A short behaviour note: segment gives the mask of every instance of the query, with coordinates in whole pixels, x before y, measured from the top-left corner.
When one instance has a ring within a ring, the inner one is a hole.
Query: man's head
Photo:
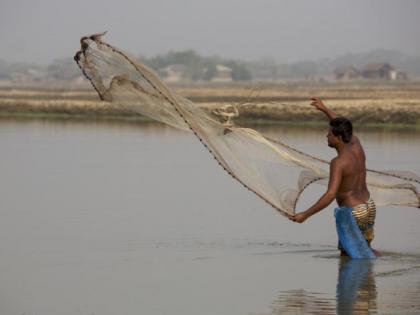
[[[331,120],[330,123],[330,128],[327,136],[328,140],[328,146],[336,148],[340,142],[345,143],[349,143],[352,137],[352,125],[351,121],[346,118],[342,117],[338,117],[336,118]]]

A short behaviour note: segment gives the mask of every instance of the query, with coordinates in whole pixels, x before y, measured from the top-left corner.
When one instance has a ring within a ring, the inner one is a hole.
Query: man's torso
[[[362,147],[358,139],[354,136],[351,141],[346,147],[346,149],[337,158],[341,160],[342,168],[342,179],[336,197],[337,202],[340,206],[344,206],[344,205],[352,207],[367,202],[370,196],[366,184],[366,178],[365,155]]]

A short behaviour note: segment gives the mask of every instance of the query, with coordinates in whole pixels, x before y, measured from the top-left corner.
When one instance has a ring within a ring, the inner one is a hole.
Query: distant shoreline
[[[321,126],[325,125],[325,117],[309,105],[309,98],[314,95],[323,98],[328,106],[340,115],[348,117],[360,128],[375,128],[420,129],[420,83],[414,83],[403,85],[399,84],[369,85],[356,85],[350,84],[305,86],[295,85],[269,85],[258,87],[242,84],[235,84],[212,86],[179,86],[174,88],[177,93],[193,101],[202,109],[208,111],[218,107],[230,104],[236,105],[240,114],[238,118],[234,120],[238,126],[267,125],[279,124],[290,125]],[[62,120],[106,120],[132,122],[151,122],[148,118],[124,110],[113,104],[100,101],[93,90],[13,89],[4,89],[0,90],[0,118],[37,119],[35,118]]]
[[[42,120],[74,122],[83,122],[87,123],[92,122],[107,122],[128,124],[161,123],[147,117],[139,115],[124,115],[120,116],[102,115],[98,116],[94,115],[72,114],[33,112],[22,112],[16,113],[4,112],[0,110],[0,124],[2,120],[26,121],[37,120]],[[278,120],[256,119],[237,119],[235,124],[239,127],[246,127],[251,128],[256,127],[279,126],[303,126],[316,129],[324,128],[328,125],[326,120],[312,121],[292,121]],[[355,122],[354,125],[358,130],[407,130],[420,131],[420,123],[413,124],[395,123],[362,123]]]

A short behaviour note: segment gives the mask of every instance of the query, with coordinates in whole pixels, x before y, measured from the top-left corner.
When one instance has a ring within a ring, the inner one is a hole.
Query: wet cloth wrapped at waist
[[[369,201],[365,206],[359,205],[353,208],[346,206],[336,208],[335,211],[336,227],[340,246],[351,258],[362,259],[373,259],[375,256],[369,244],[373,237],[373,231],[374,215],[372,211],[372,207],[369,208],[369,202],[374,208],[374,203]]]

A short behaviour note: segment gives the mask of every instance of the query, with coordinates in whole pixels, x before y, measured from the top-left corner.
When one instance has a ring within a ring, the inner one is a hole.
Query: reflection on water
[[[338,262],[338,272],[335,302],[327,293],[310,292],[303,289],[282,291],[272,304],[272,314],[343,314],[354,315],[377,314],[420,314],[420,279],[418,275],[419,265],[415,265],[405,269],[393,269],[387,272],[375,273],[373,269],[375,264],[383,264],[384,260],[354,260],[339,257]],[[409,255],[398,255],[407,262],[413,258],[417,259],[413,263],[419,263],[418,257],[413,257]],[[385,280],[380,289],[381,295],[380,297],[376,280],[381,281]],[[395,261],[395,257],[387,256],[384,261],[391,259]]]
[[[367,260],[353,260],[346,258],[342,258],[338,260],[338,276],[336,292],[336,302],[326,294],[310,292],[303,290],[294,290],[281,292],[280,296],[273,303],[273,314],[352,314],[356,315],[371,314],[375,314],[377,310],[377,294],[373,269],[373,261]]]
[[[273,303],[273,309],[272,314],[283,314],[287,315],[292,314],[299,314],[322,315],[328,315],[335,314],[335,308],[332,299],[327,297],[329,295],[324,294],[309,292],[305,290],[301,289],[302,290],[294,290],[281,292],[279,296]]]
[[[369,314],[376,313],[377,307],[377,293],[374,274],[372,269],[374,262],[370,260],[362,260],[340,259],[339,264],[339,271],[337,287],[337,314]]]

